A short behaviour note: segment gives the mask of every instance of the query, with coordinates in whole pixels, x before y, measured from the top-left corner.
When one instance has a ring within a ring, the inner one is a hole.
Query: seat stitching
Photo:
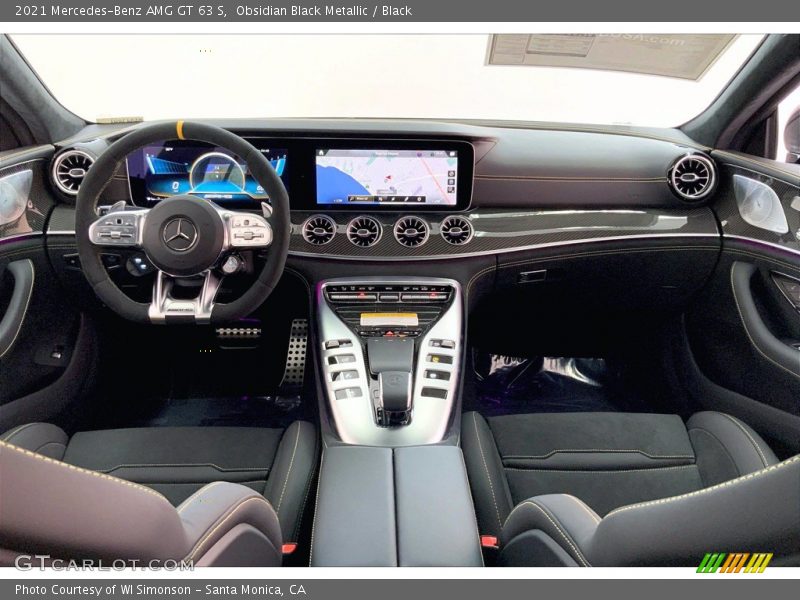
[[[189,561],[193,560],[198,551],[202,548],[203,544],[239,510],[243,506],[247,503],[254,500],[264,502],[266,505],[271,507],[270,503],[264,498],[260,496],[251,496],[251,497],[244,499],[230,509],[227,515],[219,521],[217,523],[201,540],[194,545],[189,554],[183,559]]]
[[[150,488],[95,471],[89,470],[44,456],[8,443],[0,440],[0,448],[4,448],[12,450],[42,461],[78,472],[94,476],[120,485],[124,485],[155,496],[169,503],[169,501],[161,494]]]
[[[540,472],[545,473],[549,472],[568,473],[610,474],[619,473],[658,471],[674,470],[696,468],[696,464],[685,465],[658,467],[643,468],[635,469],[599,469],[595,470],[585,469],[544,469],[517,467],[504,467],[504,470],[510,471],[533,472]]]
[[[551,516],[547,510],[538,503],[531,500],[527,500],[516,507],[512,513],[513,514],[517,509],[526,505],[530,505],[538,508],[545,517],[555,526],[557,530],[570,547],[581,562],[587,567],[591,566],[577,546],[573,539],[565,531],[559,524],[555,516]],[[506,523],[509,522],[507,518]],[[510,520],[511,515],[509,515]]]
[[[742,475],[741,471],[738,466],[735,460],[728,450],[724,443],[715,435],[710,431],[704,428],[695,426],[687,430],[687,433],[692,433],[690,432],[696,431],[704,433],[712,438],[721,446],[723,451],[731,462],[737,472],[737,477]]]
[[[324,457],[324,451],[320,461],[320,471],[317,483],[317,487],[313,517],[309,553],[309,566],[312,566],[315,531],[316,527],[316,521],[318,513],[318,507],[320,494],[319,494],[323,469]]]
[[[305,488],[304,498],[302,506],[298,515],[294,530],[293,541],[297,541],[299,536],[304,514],[310,493],[315,472],[316,472],[317,458],[319,450],[317,440],[315,439],[312,469],[311,467]]]
[[[41,449],[47,446],[51,445],[55,445],[60,446],[66,449],[66,445],[64,443],[60,442],[52,441],[48,441],[50,442],[46,442],[38,447],[34,450],[33,451],[37,453],[40,453]]]
[[[694,459],[695,455],[661,455],[651,454],[645,451],[638,449],[556,449],[546,454],[540,455],[509,455],[502,457],[505,459],[544,459],[549,458],[558,453],[591,453],[595,452],[602,453],[637,453],[653,459],[676,459],[681,458]]]
[[[576,497],[572,495],[568,494],[563,494],[563,496],[572,500],[577,503],[579,507],[583,509],[592,519],[595,523],[599,523],[601,519],[597,514],[586,505],[583,501]]]
[[[487,462],[484,454],[479,432],[476,413],[473,412],[473,419],[475,431],[479,449],[488,481],[493,502],[499,527],[502,529],[502,521],[500,515],[499,508],[497,504],[496,498]]]
[[[44,425],[45,423],[36,422],[34,423],[29,423],[21,425],[6,434],[1,440],[8,442],[19,433],[28,428],[37,425]]]
[[[739,428],[745,435],[751,443],[756,450],[762,462],[764,467],[768,467],[768,462],[765,455],[763,451],[756,441],[743,425],[735,419],[726,413],[716,412],[726,418]]]
[[[210,489],[219,485],[223,483],[228,483],[230,482],[217,481],[206,485],[202,487],[195,492],[184,500],[176,509],[178,513],[187,508],[199,495],[203,494]]]
[[[732,293],[743,328],[753,347],[765,358],[771,363],[794,377],[800,379],[800,375],[774,360],[761,349],[752,336],[747,325],[740,306],[733,279],[736,268],[738,264],[735,261],[731,268],[730,279]]]
[[[153,467],[158,468],[162,467],[166,468],[173,467],[210,467],[222,472],[253,471],[257,472],[261,471],[270,472],[270,467],[221,467],[213,463],[125,463],[104,469],[96,469],[98,472],[109,473],[119,469],[132,468],[151,468]]]
[[[297,427],[297,432],[290,462],[289,466],[279,500],[276,509],[277,512],[279,512],[281,507],[284,496],[288,483],[292,470],[300,435],[300,428],[299,423]]]
[[[607,514],[605,518],[621,512],[650,506],[670,503],[680,501],[692,497],[707,494],[718,490],[724,488],[738,485],[752,479],[764,476],[774,471],[782,469],[790,465],[800,461],[800,454],[796,456],[766,468],[729,481],[718,484],[701,490],[667,498],[624,506],[614,510]]]

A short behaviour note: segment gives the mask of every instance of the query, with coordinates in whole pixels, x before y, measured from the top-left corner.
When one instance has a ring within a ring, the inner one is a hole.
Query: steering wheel
[[[126,319],[142,323],[167,323],[178,322],[211,323],[228,322],[249,315],[270,295],[283,271],[287,255],[290,236],[289,199],[285,187],[267,158],[247,141],[226,130],[206,124],[180,121],[148,125],[126,135],[111,145],[96,161],[83,180],[76,199],[76,231],[78,251],[84,273],[99,298],[110,308]],[[121,164],[130,153],[148,144],[174,138],[203,142],[227,149],[245,161],[251,174],[268,195],[271,205],[261,204],[262,214],[224,209],[209,201],[188,195],[178,195],[162,200],[152,209],[130,209],[121,203],[114,205],[109,213],[97,217],[97,202]],[[101,253],[118,248],[141,250],[157,269],[151,303],[143,303],[130,299],[110,278],[101,259]],[[225,273],[224,265],[235,251],[266,249],[266,262],[251,287],[236,300],[226,304],[214,303]],[[172,292],[176,279],[203,276],[200,294],[194,299],[173,298]]]

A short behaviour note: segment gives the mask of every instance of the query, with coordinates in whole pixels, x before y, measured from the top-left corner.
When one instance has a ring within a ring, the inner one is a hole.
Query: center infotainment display
[[[338,149],[322,148],[316,150],[316,201],[318,205],[339,205],[358,206],[397,205],[456,206],[458,195],[458,151],[430,149],[425,150],[403,149],[386,150],[380,149]]]

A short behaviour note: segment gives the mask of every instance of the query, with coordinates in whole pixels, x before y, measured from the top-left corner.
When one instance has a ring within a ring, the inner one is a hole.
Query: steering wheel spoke
[[[117,210],[101,216],[92,223],[89,228],[89,239],[93,245],[104,247],[118,247],[141,248],[142,244],[142,238],[146,217],[149,211],[148,209],[137,209],[135,210]]]
[[[202,274],[203,280],[198,295],[194,298],[187,299],[181,298],[174,298],[172,294],[177,278],[159,270],[154,283],[152,300],[147,313],[152,323],[166,323],[170,321],[188,321],[202,324],[210,322],[215,300],[220,287],[222,278],[211,269]]]

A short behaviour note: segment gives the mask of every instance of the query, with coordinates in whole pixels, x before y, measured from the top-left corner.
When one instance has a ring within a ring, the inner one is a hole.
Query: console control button
[[[421,393],[422,397],[429,397],[433,398],[446,399],[448,394],[447,390],[438,388],[428,387],[423,387]]]
[[[401,301],[406,302],[431,302],[444,301],[448,299],[448,294],[441,292],[428,292],[424,293],[405,293],[401,294]]]
[[[379,296],[379,302],[398,302],[400,298],[400,295],[396,293],[380,293]]]
[[[330,293],[328,298],[332,301],[364,302],[374,302],[378,299],[376,293],[356,292],[354,293]]]
[[[342,355],[328,357],[328,364],[331,365],[345,364],[354,363],[356,359],[354,355],[350,354]]]
[[[432,347],[438,348],[453,349],[455,348],[455,343],[453,340],[439,339],[432,339],[429,344]]]
[[[362,396],[362,392],[361,388],[357,387],[349,387],[351,388],[346,388],[335,391],[335,400],[343,400],[353,398],[358,398]]]
[[[338,381],[352,380],[356,380],[360,377],[357,370],[345,370],[331,373],[331,380],[335,382]]]
[[[450,381],[451,374],[447,371],[431,369],[429,369],[424,372],[424,378],[429,379],[444,381]]]
[[[448,355],[436,354],[429,354],[427,357],[427,362],[437,364],[453,364],[453,357]]]

